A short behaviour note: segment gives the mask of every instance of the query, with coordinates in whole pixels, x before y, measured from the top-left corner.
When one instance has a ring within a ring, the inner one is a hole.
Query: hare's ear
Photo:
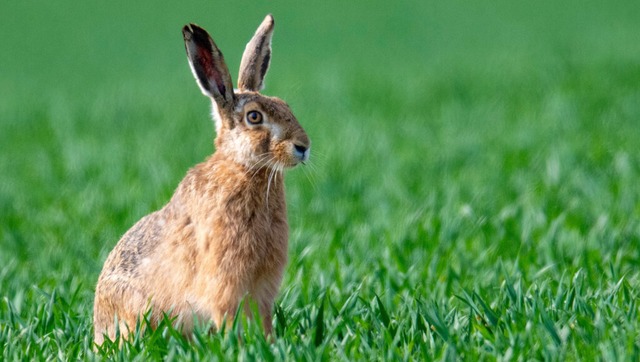
[[[238,84],[238,88],[242,91],[260,91],[263,87],[263,81],[269,66],[271,57],[271,42],[274,26],[274,20],[271,14],[267,15],[246,47],[241,61]]]
[[[203,29],[194,24],[190,24],[183,27],[182,31],[185,43],[185,46],[191,69],[204,95],[214,98],[219,110],[229,112],[233,110],[234,104],[234,92],[231,77],[221,52],[207,32]]]

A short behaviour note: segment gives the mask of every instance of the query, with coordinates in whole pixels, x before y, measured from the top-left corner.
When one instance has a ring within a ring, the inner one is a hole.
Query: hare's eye
[[[260,112],[256,111],[251,111],[246,114],[246,119],[248,123],[253,124],[259,124],[263,122],[263,116]]]

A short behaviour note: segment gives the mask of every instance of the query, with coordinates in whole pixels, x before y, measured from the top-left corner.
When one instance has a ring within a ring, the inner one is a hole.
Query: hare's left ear
[[[271,55],[271,42],[274,26],[274,18],[269,13],[265,18],[250,41],[246,46],[241,62],[238,83],[238,87],[240,91],[260,91],[264,86],[263,82],[270,63]]]

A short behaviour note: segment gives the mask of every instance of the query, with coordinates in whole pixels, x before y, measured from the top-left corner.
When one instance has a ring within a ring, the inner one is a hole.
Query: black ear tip
[[[182,31],[185,40],[192,40],[198,43],[206,44],[211,42],[208,32],[204,29],[195,24],[191,23],[184,26]]]
[[[182,29],[183,33],[186,32],[188,32],[192,34],[208,34],[205,29],[193,23],[192,23],[185,25]]]
[[[182,29],[182,33],[184,38],[186,39],[190,39],[193,33],[193,31],[191,28],[191,24],[186,24]]]

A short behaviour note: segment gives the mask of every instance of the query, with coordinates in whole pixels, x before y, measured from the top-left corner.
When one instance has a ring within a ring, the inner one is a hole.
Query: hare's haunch
[[[246,297],[256,303],[267,334],[271,331],[271,316],[274,299],[279,289],[287,258],[288,232],[283,176],[283,170],[308,160],[311,142],[286,103],[279,99],[259,94],[271,57],[271,40],[274,24],[273,17],[268,14],[247,46],[242,57],[237,91],[233,89],[231,78],[221,52],[205,30],[191,23],[182,29],[190,67],[203,93],[212,99],[216,130],[215,153],[202,163],[189,170],[169,202],[161,209],[144,217],[128,230],[107,257],[96,287],[94,310],[95,343],[102,344],[105,336],[114,339],[118,327],[124,337],[134,330],[137,320],[151,309],[151,321],[155,324],[164,312],[175,318],[176,324],[186,335],[192,330],[195,320],[210,321],[219,327],[225,319],[233,318],[240,301]]]

